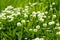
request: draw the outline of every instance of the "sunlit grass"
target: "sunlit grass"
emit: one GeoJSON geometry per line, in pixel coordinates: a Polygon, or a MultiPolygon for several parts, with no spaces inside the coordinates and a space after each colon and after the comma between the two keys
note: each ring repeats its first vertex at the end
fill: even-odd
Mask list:
{"type": "Polygon", "coordinates": [[[0,39],[3,40],[60,40],[60,12],[59,7],[60,9],[59,0],[0,0],[0,4],[1,2],[0,7],[0,39]]]}

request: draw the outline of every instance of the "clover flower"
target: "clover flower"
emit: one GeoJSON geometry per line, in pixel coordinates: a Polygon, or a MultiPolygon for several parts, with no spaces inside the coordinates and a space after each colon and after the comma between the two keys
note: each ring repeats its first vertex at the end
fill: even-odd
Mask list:
{"type": "Polygon", "coordinates": [[[32,31],[36,32],[39,30],[35,29],[32,31]]]}
{"type": "Polygon", "coordinates": [[[25,23],[26,21],[25,20],[21,20],[21,23],[25,23]]]}
{"type": "Polygon", "coordinates": [[[51,25],[56,24],[54,23],[56,22],[52,21],[47,24],[51,25]]]}
{"type": "Polygon", "coordinates": [[[36,29],[40,29],[40,25],[38,25],[37,24],[36,29]]]}
{"type": "Polygon", "coordinates": [[[17,22],[17,26],[21,26],[22,24],[19,22],[17,22]]]}
{"type": "Polygon", "coordinates": [[[47,25],[47,23],[43,23],[43,26],[46,27],[47,25]]]}

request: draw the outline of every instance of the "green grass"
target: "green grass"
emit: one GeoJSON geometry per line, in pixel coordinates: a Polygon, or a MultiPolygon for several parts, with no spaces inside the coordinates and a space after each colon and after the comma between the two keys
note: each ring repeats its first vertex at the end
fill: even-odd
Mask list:
{"type": "Polygon", "coordinates": [[[60,1],[58,0],[0,0],[0,40],[34,40],[32,39],[39,40],[35,38],[39,37],[37,38],[43,38],[45,40],[60,40],[60,34],[57,34],[57,32],[60,32],[60,1]],[[10,6],[14,7],[10,9],[9,7],[6,12],[5,10],[8,6],[9,6],[10,6]],[[56,22],[51,25],[49,25],[49,21],[50,23],[52,21],[56,22]],[[48,26],[43,26],[44,23],[48,24],[46,25],[48,26]],[[38,4],[35,5],[31,5],[35,3],[36,3],[38,4]],[[46,10],[48,13],[49,14],[45,14],[46,10]],[[38,16],[39,13],[36,12],[41,12],[40,15],[38,16]],[[17,25],[18,22],[22,23],[17,25]],[[36,30],[35,31],[33,31],[35,30],[33,29],[37,29],[37,31],[36,33],[36,30]],[[35,27],[38,25],[39,25],[38,28],[35,27]],[[53,1],[55,4],[56,5],[53,5],[53,1]],[[28,6],[28,8],[24,8],[27,6],[28,6]],[[57,23],[59,23],[58,27],[57,24],[57,23]],[[42,17],[43,19],[39,19],[42,17]],[[20,13],[20,14],[17,13],[21,12],[20,13]],[[25,15],[26,13],[27,15],[28,16],[25,15]],[[46,16],[46,18],[43,17],[46,16]],[[29,20],[29,22],[26,21],[29,20]],[[16,9],[19,8],[21,9],[16,9]],[[36,15],[34,14],[37,13],[36,15]],[[31,29],[30,31],[28,30],[31,29]],[[52,8],[52,10],[50,9],[52,8]],[[5,12],[3,12],[4,10],[5,12]],[[44,12],[44,16],[43,14],[44,12]],[[56,14],[56,18],[55,16],[56,14]],[[50,15],[50,19],[49,17],[50,15]],[[44,19],[44,21],[42,20],[44,19]],[[39,27],[40,25],[40,29],[39,27]],[[32,4],[29,4],[30,3],[32,4]],[[52,4],[52,7],[51,6],[52,4]],[[10,11],[12,12],[9,12],[10,11]],[[12,16],[13,15],[15,16],[12,16]],[[28,39],[25,39],[26,38],[28,39]]]}

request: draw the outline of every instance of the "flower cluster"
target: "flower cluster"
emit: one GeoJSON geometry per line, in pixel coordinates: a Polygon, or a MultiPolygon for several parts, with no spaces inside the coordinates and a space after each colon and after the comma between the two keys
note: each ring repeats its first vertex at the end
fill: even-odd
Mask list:
{"type": "MultiPolygon", "coordinates": [[[[12,38],[15,38],[17,35],[18,39],[20,40],[20,39],[23,39],[23,40],[44,40],[46,36],[48,40],[49,38],[51,38],[51,40],[54,40],[54,39],[52,39],[54,36],[53,35],[60,35],[60,21],[59,22],[60,18],[59,18],[60,17],[59,14],[57,14],[59,12],[57,11],[56,13],[53,13],[54,11],[52,12],[52,10],[55,10],[51,7],[55,5],[55,2],[52,3],[52,5],[50,5],[50,9],[49,9],[49,12],[46,10],[43,9],[43,11],[42,10],[41,11],[39,10],[39,11],[32,10],[33,8],[32,7],[36,6],[38,3],[29,3],[29,6],[26,6],[24,8],[19,8],[17,7],[17,8],[15,8],[14,7],[10,5],[10,6],[7,6],[7,8],[5,8],[5,10],[2,10],[2,12],[0,13],[0,19],[1,21],[0,21],[0,25],[1,27],[0,28],[1,31],[3,28],[6,28],[4,30],[8,30],[6,33],[11,33],[9,35],[12,36],[11,34],[13,34],[13,37],[12,38]],[[58,30],[58,32],[55,31],[58,30]],[[20,39],[18,38],[21,37],[20,39]],[[51,37],[51,35],[53,36],[51,37]],[[50,37],[48,38],[48,36],[50,37]],[[45,37],[42,36],[45,36],[45,37]],[[9,23],[7,24],[7,23],[9,23]],[[14,31],[12,32],[12,31],[14,31]],[[12,31],[11,30],[12,30],[12,31]],[[8,31],[9,31],[9,32],[8,31]],[[11,31],[11,32],[10,32],[11,31]],[[53,33],[53,34],[52,34],[53,33]],[[50,35],[50,36],[49,35],[50,35]]],[[[5,36],[4,36],[5,37],[5,36]]]]}

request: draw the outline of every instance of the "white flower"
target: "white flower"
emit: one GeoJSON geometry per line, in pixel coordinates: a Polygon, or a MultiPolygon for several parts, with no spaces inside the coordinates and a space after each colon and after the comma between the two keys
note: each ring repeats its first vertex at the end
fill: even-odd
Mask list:
{"type": "Polygon", "coordinates": [[[53,15],[53,18],[56,18],[56,15],[53,15]]]}
{"type": "Polygon", "coordinates": [[[55,33],[58,35],[60,35],[60,31],[55,33]]]}
{"type": "Polygon", "coordinates": [[[29,5],[31,5],[31,2],[29,2],[29,5]]]}
{"type": "Polygon", "coordinates": [[[47,25],[47,23],[43,23],[43,26],[46,27],[47,25]]]}
{"type": "Polygon", "coordinates": [[[50,8],[50,10],[53,10],[53,8],[50,8]]]}
{"type": "Polygon", "coordinates": [[[9,14],[13,13],[9,10],[5,11],[5,12],[9,14]]]}
{"type": "Polygon", "coordinates": [[[57,26],[53,29],[56,29],[60,30],[60,26],[57,26]]]}
{"type": "Polygon", "coordinates": [[[25,23],[25,20],[21,20],[22,23],[25,23]]]}
{"type": "Polygon", "coordinates": [[[18,11],[16,15],[20,15],[20,11],[19,13],[18,11]]]}
{"type": "Polygon", "coordinates": [[[44,40],[44,38],[40,38],[39,40],[44,40]]]}
{"type": "Polygon", "coordinates": [[[7,9],[13,9],[13,6],[9,5],[11,6],[7,6],[7,9]]]}
{"type": "Polygon", "coordinates": [[[45,14],[48,14],[48,11],[46,11],[45,14]]]}
{"type": "Polygon", "coordinates": [[[40,14],[40,11],[37,11],[37,14],[40,14]]]}
{"type": "Polygon", "coordinates": [[[44,40],[44,38],[40,38],[38,37],[33,40],[44,40]]]}
{"type": "Polygon", "coordinates": [[[56,26],[59,26],[60,24],[58,23],[56,23],[56,26]]]}
{"type": "Polygon", "coordinates": [[[56,22],[52,21],[47,24],[51,25],[56,24],[54,23],[56,22]]]}
{"type": "Polygon", "coordinates": [[[20,12],[20,8],[15,8],[12,10],[20,12]]]}
{"type": "Polygon", "coordinates": [[[34,17],[36,17],[36,13],[37,12],[33,11],[31,16],[34,17]]]}
{"type": "Polygon", "coordinates": [[[30,31],[32,31],[31,27],[29,30],[30,31]]]}
{"type": "Polygon", "coordinates": [[[28,7],[30,6],[25,6],[26,9],[30,8],[28,7]]]}
{"type": "Polygon", "coordinates": [[[37,32],[37,29],[32,30],[35,32],[37,32]]]}
{"type": "Polygon", "coordinates": [[[45,14],[43,17],[46,18],[45,14]]]}
{"type": "Polygon", "coordinates": [[[27,40],[27,38],[24,39],[27,40]]]}
{"type": "Polygon", "coordinates": [[[34,11],[33,10],[32,15],[36,15],[36,12],[34,11]]]}
{"type": "Polygon", "coordinates": [[[36,37],[38,38],[33,39],[36,40],[40,40],[40,38],[36,37]]]}
{"type": "Polygon", "coordinates": [[[37,4],[38,3],[34,3],[30,6],[33,6],[37,4]]]}
{"type": "Polygon", "coordinates": [[[28,17],[28,16],[25,12],[24,17],[28,17]]]}
{"type": "Polygon", "coordinates": [[[23,25],[19,22],[18,21],[17,26],[20,26],[23,25]]]}
{"type": "Polygon", "coordinates": [[[40,29],[40,25],[38,25],[37,24],[36,29],[40,29]]]}
{"type": "Polygon", "coordinates": [[[55,5],[55,2],[53,2],[52,5],[55,5]]]}
{"type": "Polygon", "coordinates": [[[44,22],[44,19],[42,18],[38,19],[42,22],[44,22]]]}

